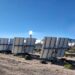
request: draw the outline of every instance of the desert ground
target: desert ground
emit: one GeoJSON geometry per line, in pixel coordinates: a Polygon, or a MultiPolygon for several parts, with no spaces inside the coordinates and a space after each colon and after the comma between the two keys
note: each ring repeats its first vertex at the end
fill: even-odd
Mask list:
{"type": "Polygon", "coordinates": [[[11,55],[1,54],[0,55],[0,75],[75,75],[75,70],[66,69],[62,66],[54,65],[49,62],[48,64],[41,64],[39,60],[34,60],[36,59],[30,60],[25,60],[24,58],[11,55]]]}

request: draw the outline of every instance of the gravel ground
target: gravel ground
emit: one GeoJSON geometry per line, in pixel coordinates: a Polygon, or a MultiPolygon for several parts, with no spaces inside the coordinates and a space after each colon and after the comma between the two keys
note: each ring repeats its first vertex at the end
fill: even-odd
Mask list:
{"type": "Polygon", "coordinates": [[[72,70],[66,69],[62,66],[54,65],[49,63],[47,64],[41,64],[39,60],[26,60],[23,58],[18,57],[11,55],[0,54],[0,75],[75,75],[75,70],[72,70]]]}

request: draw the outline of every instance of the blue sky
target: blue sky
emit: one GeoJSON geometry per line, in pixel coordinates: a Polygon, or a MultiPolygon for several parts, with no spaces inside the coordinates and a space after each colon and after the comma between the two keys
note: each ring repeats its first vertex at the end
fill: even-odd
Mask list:
{"type": "Polygon", "coordinates": [[[0,0],[0,37],[11,37],[18,36],[23,37],[21,36],[26,37],[28,37],[28,31],[31,30],[33,31],[33,37],[37,37],[39,39],[43,38],[45,36],[64,37],[75,38],[75,0],[0,0]]]}

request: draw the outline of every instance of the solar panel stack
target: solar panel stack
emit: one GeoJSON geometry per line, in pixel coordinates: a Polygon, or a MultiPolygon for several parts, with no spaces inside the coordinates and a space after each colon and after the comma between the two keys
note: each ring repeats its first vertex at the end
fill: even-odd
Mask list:
{"type": "Polygon", "coordinates": [[[11,52],[12,52],[13,44],[13,40],[15,39],[10,39],[9,42],[8,50],[11,52]]]}
{"type": "Polygon", "coordinates": [[[0,52],[6,52],[8,49],[8,43],[9,39],[7,38],[0,38],[0,52]]]}
{"type": "Polygon", "coordinates": [[[15,37],[13,41],[13,45],[12,52],[14,54],[24,53],[24,38],[19,37],[15,37]]]}
{"type": "Polygon", "coordinates": [[[41,58],[48,59],[49,59],[53,56],[54,56],[55,47],[56,39],[58,38],[54,37],[45,37],[43,47],[42,46],[41,58]]]}
{"type": "Polygon", "coordinates": [[[63,57],[65,52],[66,49],[67,51],[68,47],[68,43],[69,39],[67,38],[59,38],[57,42],[57,46],[56,44],[57,48],[57,57],[63,57]]]}
{"type": "Polygon", "coordinates": [[[35,44],[36,39],[34,38],[26,38],[25,49],[25,53],[29,53],[32,54],[34,52],[35,44]]]}
{"type": "Polygon", "coordinates": [[[56,37],[52,37],[51,39],[50,48],[48,54],[48,59],[52,58],[50,57],[55,57],[55,53],[56,45],[57,38],[56,37]]]}
{"type": "Polygon", "coordinates": [[[68,39],[66,38],[58,38],[58,39],[55,37],[46,37],[45,36],[43,45],[41,55],[40,57],[44,59],[49,59],[53,57],[63,57],[64,55],[66,49],[67,51],[68,47],[68,39]]]}

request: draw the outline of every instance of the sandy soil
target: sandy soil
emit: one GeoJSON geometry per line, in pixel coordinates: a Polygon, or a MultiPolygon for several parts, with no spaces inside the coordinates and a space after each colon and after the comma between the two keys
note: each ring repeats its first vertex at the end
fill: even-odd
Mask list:
{"type": "Polygon", "coordinates": [[[41,64],[39,60],[26,60],[23,58],[18,57],[11,55],[0,54],[0,75],[75,75],[75,70],[73,70],[65,69],[64,67],[56,65],[50,64],[51,63],[45,64],[41,64]]]}

